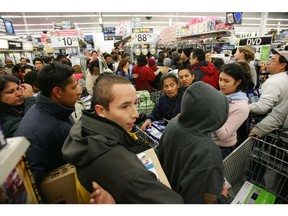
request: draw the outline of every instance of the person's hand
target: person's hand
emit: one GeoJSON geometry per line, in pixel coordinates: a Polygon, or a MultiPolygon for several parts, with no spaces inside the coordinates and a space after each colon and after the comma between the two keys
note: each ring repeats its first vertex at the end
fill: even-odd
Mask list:
{"type": "Polygon", "coordinates": [[[21,89],[23,98],[25,98],[32,97],[33,95],[33,89],[31,85],[27,84],[20,84],[19,88],[21,89]]]}
{"type": "Polygon", "coordinates": [[[100,185],[95,182],[92,183],[92,184],[94,191],[91,195],[90,204],[116,204],[115,200],[111,194],[107,191],[103,189],[100,185]]]}
{"type": "Polygon", "coordinates": [[[221,194],[227,198],[228,194],[228,189],[226,185],[224,184],[222,189],[221,194]]]}
{"type": "Polygon", "coordinates": [[[142,124],[141,129],[141,130],[145,131],[148,125],[150,128],[152,125],[152,123],[150,119],[148,119],[142,124]]]}
{"type": "Polygon", "coordinates": [[[132,74],[132,77],[135,79],[139,77],[139,74],[132,74]]]}
{"type": "Polygon", "coordinates": [[[247,136],[252,137],[254,136],[255,138],[256,134],[250,131],[249,135],[247,136]]]}

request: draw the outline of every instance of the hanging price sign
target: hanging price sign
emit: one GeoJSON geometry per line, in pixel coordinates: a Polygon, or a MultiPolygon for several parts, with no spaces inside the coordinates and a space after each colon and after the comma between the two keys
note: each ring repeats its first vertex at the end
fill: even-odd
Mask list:
{"type": "Polygon", "coordinates": [[[51,37],[52,48],[53,47],[75,47],[79,46],[79,44],[78,37],[70,36],[62,36],[60,37],[51,37]]]}
{"type": "Polygon", "coordinates": [[[154,36],[153,29],[151,28],[134,28],[132,29],[131,42],[133,44],[140,44],[153,43],[154,41],[154,36]]]}

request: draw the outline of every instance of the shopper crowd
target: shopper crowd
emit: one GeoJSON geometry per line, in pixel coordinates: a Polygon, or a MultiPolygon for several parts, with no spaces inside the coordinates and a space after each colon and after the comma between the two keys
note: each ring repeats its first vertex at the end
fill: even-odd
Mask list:
{"type": "Polygon", "coordinates": [[[168,203],[172,204],[195,203],[226,203],[227,189],[223,184],[224,178],[223,160],[249,136],[263,137],[269,133],[288,126],[288,51],[272,49],[272,53],[267,65],[267,70],[270,74],[268,79],[263,83],[259,83],[259,73],[253,62],[256,52],[249,46],[239,46],[235,51],[233,63],[224,63],[223,59],[215,58],[201,48],[165,49],[154,55],[131,55],[116,48],[110,53],[91,52],[86,65],[72,65],[68,55],[60,53],[50,63],[40,57],[33,58],[33,65],[29,64],[24,56],[16,64],[10,59],[5,59],[5,65],[0,64],[0,120],[6,137],[23,136],[29,140],[30,144],[26,154],[34,178],[40,190],[45,174],[68,162],[75,166],[80,193],[86,194],[85,202],[89,203],[91,193],[91,203],[168,203]],[[148,170],[137,157],[133,149],[142,144],[134,133],[136,122],[143,132],[152,126],[152,121],[169,121],[161,137],[157,154],[160,162],[171,186],[171,189],[159,182],[154,174],[148,170]],[[164,93],[156,103],[151,113],[143,117],[135,105],[139,102],[136,91],[145,90],[150,93],[160,91],[164,93]],[[257,100],[253,101],[248,93],[259,87],[261,94],[257,100]],[[257,115],[262,117],[257,123],[251,121],[257,115]],[[91,101],[91,106],[84,105],[87,100],[91,101]]]}

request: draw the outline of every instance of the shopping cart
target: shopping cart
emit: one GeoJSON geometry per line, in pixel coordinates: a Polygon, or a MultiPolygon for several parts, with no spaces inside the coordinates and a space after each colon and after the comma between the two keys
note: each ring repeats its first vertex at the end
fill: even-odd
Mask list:
{"type": "Polygon", "coordinates": [[[137,94],[141,96],[139,98],[139,102],[136,106],[139,113],[144,113],[147,115],[149,115],[152,111],[154,107],[158,102],[160,97],[165,93],[161,90],[162,91],[157,91],[149,93],[148,91],[137,91],[137,94]],[[146,95],[147,94],[149,95],[146,95]]]}
{"type": "Polygon", "coordinates": [[[228,199],[228,203],[231,203],[241,188],[245,181],[249,181],[251,183],[272,193],[284,203],[288,203],[288,150],[277,146],[278,139],[277,135],[269,134],[263,139],[259,139],[252,137],[250,137],[231,153],[228,157],[224,159],[224,171],[225,177],[232,187],[229,190],[228,199]]]}
{"type": "Polygon", "coordinates": [[[155,91],[150,93],[150,99],[156,104],[157,104],[161,96],[165,94],[164,93],[161,89],[160,91],[155,91]]]}
{"type": "Polygon", "coordinates": [[[159,147],[159,142],[152,137],[142,130],[141,129],[140,127],[136,125],[136,131],[135,133],[138,138],[139,139],[144,142],[151,146],[156,152],[157,150],[158,145],[159,147]]]}

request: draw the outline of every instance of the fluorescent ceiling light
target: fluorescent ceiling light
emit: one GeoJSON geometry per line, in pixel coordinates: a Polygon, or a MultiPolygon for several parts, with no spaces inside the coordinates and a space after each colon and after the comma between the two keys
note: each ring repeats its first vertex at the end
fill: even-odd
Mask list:
{"type": "Polygon", "coordinates": [[[44,23],[42,24],[13,24],[13,26],[20,26],[18,27],[23,26],[53,26],[53,24],[44,23]]]}
{"type": "Polygon", "coordinates": [[[86,15],[82,15],[78,14],[80,15],[40,15],[34,16],[28,15],[23,16],[13,15],[9,16],[11,15],[5,15],[1,17],[5,18],[48,18],[67,17],[65,18],[70,17],[99,17],[99,15],[92,14],[86,15]]]}

